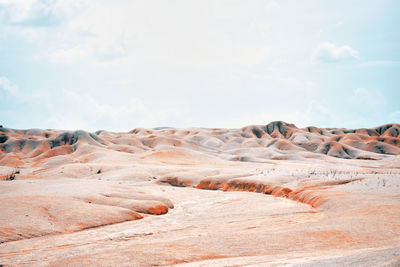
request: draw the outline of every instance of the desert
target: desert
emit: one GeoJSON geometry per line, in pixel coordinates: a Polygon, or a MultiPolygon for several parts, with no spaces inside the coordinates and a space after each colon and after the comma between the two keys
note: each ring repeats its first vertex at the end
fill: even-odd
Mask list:
{"type": "Polygon", "coordinates": [[[95,132],[29,129],[23,130],[0,128],[0,198],[1,202],[0,223],[0,264],[4,266],[274,266],[399,266],[400,260],[400,124],[387,124],[373,128],[356,129],[303,127],[281,121],[275,121],[264,125],[252,125],[237,129],[217,128],[136,128],[127,132],[115,132],[100,130],[95,132]]]}
{"type": "Polygon", "coordinates": [[[400,0],[337,0],[333,1],[247,0],[131,0],[106,1],[102,0],[0,0],[0,266],[71,266],[84,267],[111,266],[357,266],[400,266],[400,0]]]}

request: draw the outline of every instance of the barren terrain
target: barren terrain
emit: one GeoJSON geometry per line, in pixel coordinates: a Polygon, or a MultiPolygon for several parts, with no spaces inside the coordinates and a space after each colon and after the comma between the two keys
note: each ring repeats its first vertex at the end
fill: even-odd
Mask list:
{"type": "Polygon", "coordinates": [[[390,124],[368,129],[334,129],[311,127],[299,128],[292,124],[278,121],[263,125],[256,125],[235,129],[192,128],[188,129],[161,128],[153,129],[134,129],[128,133],[48,130],[31,129],[27,130],[0,129],[0,266],[162,266],[166,265],[203,266],[283,265],[320,266],[332,265],[377,266],[400,266],[400,124],[390,124]]]}

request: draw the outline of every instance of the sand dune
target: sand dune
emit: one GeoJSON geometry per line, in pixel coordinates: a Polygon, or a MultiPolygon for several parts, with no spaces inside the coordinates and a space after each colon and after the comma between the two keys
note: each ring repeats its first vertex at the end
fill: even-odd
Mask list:
{"type": "MultiPolygon", "coordinates": [[[[400,124],[389,124],[369,129],[340,129],[308,127],[301,129],[292,124],[279,121],[272,122],[265,126],[249,126],[238,129],[152,129],[135,129],[127,133],[112,133],[101,131],[90,133],[83,131],[66,132],[51,130],[46,131],[38,130],[14,130],[5,128],[1,128],[0,143],[1,154],[0,164],[10,166],[21,166],[32,160],[37,161],[56,156],[73,153],[83,144],[110,150],[136,154],[149,151],[170,150],[193,151],[225,159],[227,155],[240,156],[249,156],[248,160],[276,159],[283,155],[287,156],[279,159],[289,159],[297,151],[306,151],[317,154],[313,156],[324,158],[323,155],[348,159],[360,158],[365,159],[381,159],[388,155],[400,155],[400,124]],[[247,149],[261,147],[261,153],[256,153],[247,149]]],[[[307,157],[305,153],[301,156],[307,157]]]]}
{"type": "Polygon", "coordinates": [[[399,254],[392,252],[400,250],[400,124],[389,124],[367,129],[322,128],[312,127],[299,128],[292,124],[278,121],[263,125],[251,125],[239,129],[197,128],[182,129],[166,128],[147,129],[137,128],[125,133],[102,131],[95,132],[28,129],[24,130],[0,128],[0,198],[2,210],[0,214],[0,264],[38,266],[44,263],[52,266],[99,265],[109,266],[118,265],[161,265],[182,264],[223,266],[253,264],[265,266],[272,264],[340,264],[355,263],[361,265],[400,265],[399,254]]]}

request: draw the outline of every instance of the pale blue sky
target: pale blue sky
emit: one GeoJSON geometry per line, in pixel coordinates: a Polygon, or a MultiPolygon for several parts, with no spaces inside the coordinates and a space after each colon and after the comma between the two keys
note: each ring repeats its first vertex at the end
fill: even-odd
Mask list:
{"type": "Polygon", "coordinates": [[[236,0],[129,1],[81,0],[71,1],[33,0],[0,0],[0,124],[13,128],[46,128],[126,131],[136,127],[240,127],[252,124],[265,124],[274,120],[285,120],[301,127],[312,125],[323,127],[371,127],[391,122],[400,123],[400,1],[375,0],[371,1],[270,1],[236,0]]]}

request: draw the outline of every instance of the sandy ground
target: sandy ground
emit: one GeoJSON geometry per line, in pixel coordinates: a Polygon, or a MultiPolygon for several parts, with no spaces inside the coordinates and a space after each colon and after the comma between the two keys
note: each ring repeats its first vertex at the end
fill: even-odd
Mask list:
{"type": "Polygon", "coordinates": [[[382,126],[372,129],[297,129],[294,125],[273,123],[263,127],[250,126],[239,129],[135,129],[128,133],[115,133],[100,131],[95,133],[46,130],[2,130],[0,164],[0,265],[11,266],[165,266],[169,265],[208,266],[396,266],[400,265],[400,162],[398,125],[382,126]],[[339,141],[354,140],[345,144],[339,141]]]}

